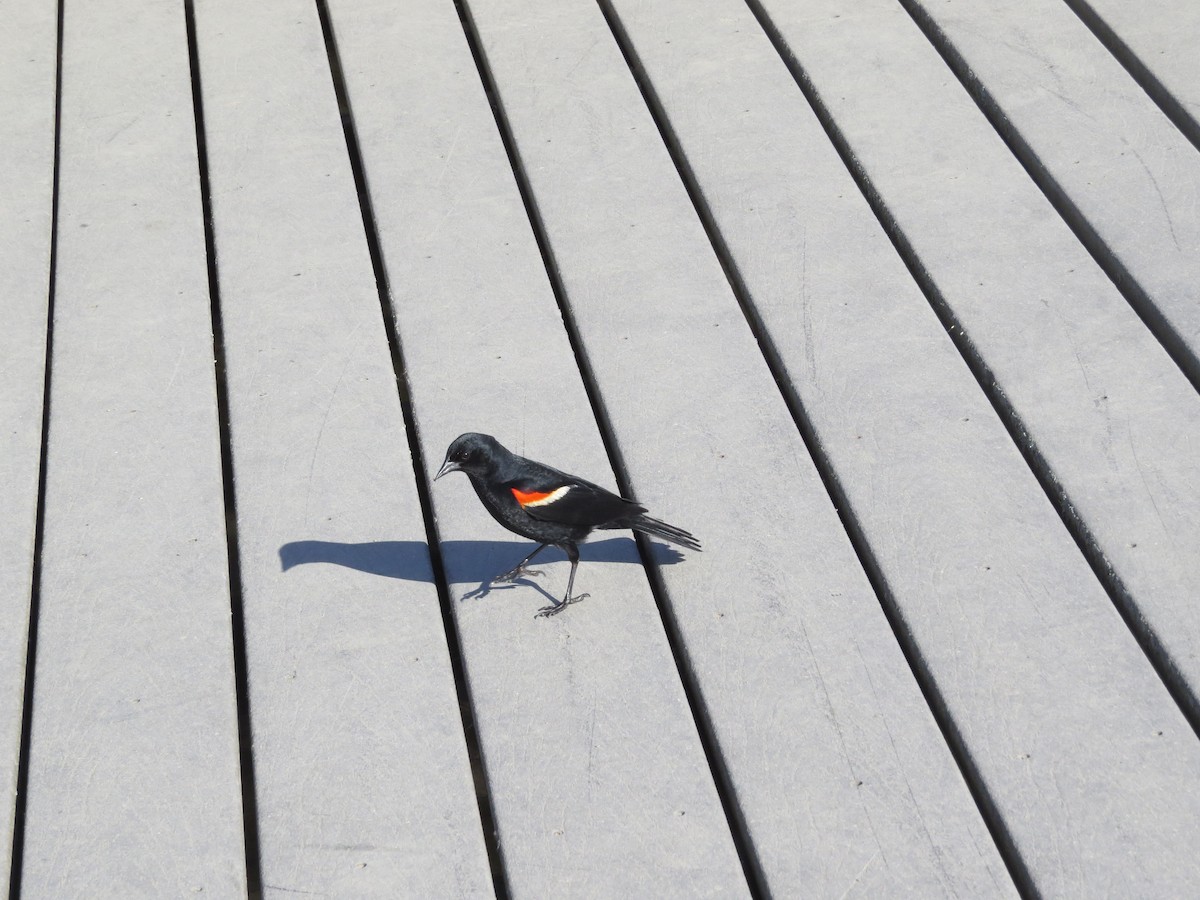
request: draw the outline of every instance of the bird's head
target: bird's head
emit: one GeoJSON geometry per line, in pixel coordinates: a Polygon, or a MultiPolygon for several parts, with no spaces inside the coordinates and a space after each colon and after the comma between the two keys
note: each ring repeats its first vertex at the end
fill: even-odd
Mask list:
{"type": "Polygon", "coordinates": [[[502,446],[492,436],[478,433],[466,433],[455,439],[449,446],[443,464],[435,477],[434,481],[451,472],[462,471],[470,475],[484,475],[494,468],[500,455],[504,452],[502,446]]]}

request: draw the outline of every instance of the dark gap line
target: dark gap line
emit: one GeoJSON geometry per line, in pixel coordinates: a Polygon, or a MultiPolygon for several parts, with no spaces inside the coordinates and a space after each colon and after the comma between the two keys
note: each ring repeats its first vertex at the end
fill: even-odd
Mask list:
{"type": "Polygon", "coordinates": [[[915,0],[898,0],[937,51],[1033,181],[1070,229],[1196,390],[1200,393],[1200,360],[1178,331],[1074,202],[1005,114],[1003,110],[941,29],[915,0]]]}
{"type": "MultiPolygon", "coordinates": [[[[1030,871],[974,757],[873,550],[833,464],[802,407],[801,401],[786,377],[786,368],[754,309],[751,296],[738,275],[736,290],[755,331],[761,331],[770,364],[778,378],[829,492],[901,648],[1020,895],[1028,899],[1041,896],[1030,871]]],[[[863,170],[805,71],[758,0],[747,0],[748,6],[775,47],[872,210],[947,331],[1007,427],[1021,426],[1005,413],[1011,413],[987,367],[963,331],[896,222],[863,170]],[[1004,403],[1003,412],[996,404],[1004,403]]],[[[730,255],[718,232],[713,231],[723,257],[730,255]]],[[[729,265],[737,272],[731,255],[729,265]]],[[[706,218],[712,220],[705,204],[706,218]]]]}
{"type": "MultiPolygon", "coordinates": [[[[787,373],[786,365],[754,304],[751,293],[728,246],[676,133],[643,65],[608,0],[597,0],[605,13],[674,162],[750,328],[757,341],[781,393],[900,646],[985,821],[1016,884],[1025,897],[1038,896],[1021,859],[970,754],[889,585],[832,462],[787,373]]],[[[769,33],[762,10],[750,7],[769,33]]],[[[772,33],[771,39],[779,50],[779,42],[772,33]]]]}
{"type": "Polygon", "coordinates": [[[65,1],[59,0],[57,7],[54,122],[51,195],[51,213],[47,292],[46,336],[44,357],[43,400],[37,498],[34,532],[21,730],[15,796],[9,894],[10,900],[18,900],[22,886],[36,668],[41,601],[42,555],[44,545],[49,436],[51,412],[51,392],[57,268],[60,195],[61,129],[65,1]]]}
{"type": "Polygon", "coordinates": [[[1187,109],[1153,73],[1086,0],[1063,0],[1066,4],[1125,69],[1151,99],[1197,150],[1200,150],[1200,125],[1187,109]]]}
{"type": "Polygon", "coordinates": [[[191,78],[199,179],[213,338],[214,368],[222,473],[231,618],[231,629],[242,797],[244,846],[248,896],[256,899],[262,895],[261,844],[258,822],[257,792],[245,623],[243,582],[241,573],[229,394],[217,251],[215,242],[201,75],[193,0],[184,0],[184,11],[191,78]]]}
{"type": "MultiPolygon", "coordinates": [[[[539,208],[473,17],[466,0],[454,1],[482,83],[486,93],[550,282],[601,438],[621,493],[625,496],[635,496],[622,453],[568,299],[568,294],[539,208]]],[[[635,535],[636,543],[682,684],[748,886],[754,898],[770,897],[759,857],[752,841],[699,682],[659,569],[653,564],[649,541],[643,535],[635,535]]]]}
{"type": "Polygon", "coordinates": [[[394,304],[356,126],[334,29],[326,0],[315,0],[342,122],[345,140],[359,201],[365,235],[376,282],[381,314],[388,342],[430,555],[430,559],[445,632],[469,760],[475,783],[476,796],[495,894],[499,900],[508,900],[511,892],[498,832],[484,755],[463,655],[461,636],[453,612],[453,607],[431,495],[429,474],[422,451],[401,340],[396,322],[394,304]]]}
{"type": "MultiPolygon", "coordinates": [[[[1025,424],[997,382],[991,370],[957,318],[952,309],[850,147],[798,60],[757,0],[746,0],[776,47],[890,240],[968,367],[1093,572],[1196,733],[1200,736],[1198,706],[1176,665],[1161,650],[1161,642],[1149,628],[1085,522],[1080,517],[1053,469],[1029,436],[1025,424]]],[[[1031,898],[1040,895],[964,744],[960,746],[964,761],[972,767],[971,785],[983,810],[986,803],[985,818],[1021,894],[1031,898]]],[[[962,741],[956,729],[955,741],[962,741]]]]}
{"type": "MultiPolygon", "coordinates": [[[[1075,508],[1068,493],[1051,466],[1032,441],[1017,411],[1012,407],[935,284],[919,262],[917,254],[899,232],[896,222],[879,198],[881,222],[890,221],[894,241],[907,263],[910,257],[915,263],[910,268],[986,393],[1104,589],[1196,735],[1200,738],[1200,698],[1187,682],[1186,676],[1151,624],[1145,619],[1136,601],[1104,553],[1102,546],[1075,508]]],[[[1088,238],[1070,220],[1075,216],[1090,236],[1094,233],[1004,116],[962,58],[928,16],[912,8],[914,0],[899,0],[916,22],[1035,181],[1096,260],[1139,313],[1131,294],[1145,294],[1115,258],[1088,245],[1088,238]],[[1060,208],[1052,191],[1061,197],[1061,203],[1070,209],[1060,208]],[[1044,176],[1045,185],[1039,180],[1038,171],[1044,176]],[[1116,274],[1105,265],[1108,259],[1116,274]]],[[[1196,388],[1200,389],[1200,366],[1180,341],[1180,351],[1187,359],[1172,353],[1166,339],[1143,317],[1144,321],[1196,388]]],[[[868,177],[861,172],[862,181],[869,185],[868,177]]]]}

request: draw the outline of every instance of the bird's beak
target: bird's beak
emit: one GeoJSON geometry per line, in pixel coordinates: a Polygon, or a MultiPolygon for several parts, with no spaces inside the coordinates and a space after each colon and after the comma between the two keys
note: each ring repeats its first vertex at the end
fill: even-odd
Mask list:
{"type": "Polygon", "coordinates": [[[448,473],[461,470],[459,464],[448,459],[446,459],[441,468],[435,476],[433,481],[436,481],[448,473]]]}

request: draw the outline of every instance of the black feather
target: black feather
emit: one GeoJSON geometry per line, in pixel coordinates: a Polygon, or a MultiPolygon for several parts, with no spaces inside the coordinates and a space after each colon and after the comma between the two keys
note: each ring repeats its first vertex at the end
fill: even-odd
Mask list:
{"type": "Polygon", "coordinates": [[[629,525],[633,530],[651,535],[695,551],[702,551],[700,543],[692,534],[682,529],[646,515],[642,515],[629,525]]]}

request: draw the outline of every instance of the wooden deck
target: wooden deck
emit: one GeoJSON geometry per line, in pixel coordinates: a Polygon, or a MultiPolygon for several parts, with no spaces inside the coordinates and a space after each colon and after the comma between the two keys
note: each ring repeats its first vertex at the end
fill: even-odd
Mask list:
{"type": "Polygon", "coordinates": [[[22,898],[119,897],[1183,897],[1200,895],[1200,6],[1185,0],[674,0],[64,0],[13,0],[0,21],[0,605],[1,889],[22,898]],[[587,544],[577,584],[592,597],[549,621],[532,615],[566,585],[561,554],[540,581],[487,589],[529,546],[490,520],[463,477],[428,483],[450,439],[469,430],[626,492],[704,541],[699,554],[614,535],[587,544]]]}

